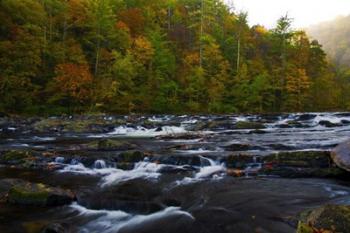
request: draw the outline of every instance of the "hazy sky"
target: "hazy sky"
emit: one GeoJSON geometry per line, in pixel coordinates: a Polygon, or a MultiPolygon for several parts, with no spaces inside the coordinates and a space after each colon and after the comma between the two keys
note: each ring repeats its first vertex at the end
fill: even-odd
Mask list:
{"type": "Polygon", "coordinates": [[[261,24],[270,28],[274,26],[277,19],[288,11],[289,16],[294,19],[293,28],[301,28],[324,21],[330,20],[340,15],[346,15],[350,14],[350,0],[224,0],[227,2],[233,2],[236,11],[245,10],[243,11],[248,11],[250,24],[261,24]]]}

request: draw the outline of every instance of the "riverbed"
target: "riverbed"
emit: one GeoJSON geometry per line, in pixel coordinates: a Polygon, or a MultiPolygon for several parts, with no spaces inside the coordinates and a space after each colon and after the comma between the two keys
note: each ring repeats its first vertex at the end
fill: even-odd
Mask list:
{"type": "Polygon", "coordinates": [[[74,131],[65,124],[56,123],[62,121],[80,122],[86,120],[71,116],[60,118],[50,118],[48,126],[42,124],[43,119],[27,120],[3,120],[0,132],[0,148],[2,152],[12,150],[31,150],[44,154],[39,159],[29,166],[5,163],[0,166],[0,178],[16,178],[71,190],[76,194],[76,200],[68,205],[56,207],[40,207],[15,205],[0,201],[0,232],[40,232],[46,225],[57,224],[67,232],[104,232],[108,233],[175,232],[221,233],[227,232],[248,233],[253,232],[270,233],[295,232],[298,219],[298,214],[302,211],[329,203],[342,204],[350,204],[350,187],[347,179],[343,179],[309,176],[294,178],[288,178],[256,172],[265,165],[263,158],[272,154],[317,151],[326,152],[331,150],[338,144],[348,139],[350,135],[350,113],[297,113],[292,114],[258,115],[231,115],[217,116],[213,115],[99,116],[104,123],[97,126],[92,123],[86,129],[74,131]],[[247,156],[252,160],[239,167],[239,175],[231,176],[228,171],[238,167],[233,167],[229,159],[236,156],[247,156]],[[107,139],[119,144],[101,147],[107,139]]]}

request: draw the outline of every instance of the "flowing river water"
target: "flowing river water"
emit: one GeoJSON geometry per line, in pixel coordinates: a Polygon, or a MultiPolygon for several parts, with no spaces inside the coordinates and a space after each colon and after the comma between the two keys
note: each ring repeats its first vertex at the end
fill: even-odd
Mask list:
{"type": "MultiPolygon", "coordinates": [[[[227,175],[227,166],[223,158],[232,155],[248,154],[257,158],[282,151],[325,151],[330,150],[350,136],[350,113],[309,113],[307,114],[200,116],[176,116],[168,115],[139,117],[131,123],[119,124],[102,133],[46,132],[27,132],[19,131],[16,126],[4,128],[0,131],[7,131],[1,137],[0,150],[29,149],[58,153],[47,163],[58,168],[53,170],[28,169],[4,166],[0,167],[0,178],[18,178],[69,189],[76,193],[77,201],[69,205],[58,207],[25,207],[18,205],[0,204],[0,232],[29,232],[38,225],[53,223],[60,223],[68,232],[95,233],[189,232],[208,233],[233,232],[242,233],[259,232],[264,233],[295,232],[295,217],[301,211],[328,203],[350,204],[350,187],[347,181],[313,178],[288,179],[272,176],[254,176],[232,177],[227,175]],[[128,167],[121,166],[116,159],[123,149],[117,150],[88,150],[83,146],[100,139],[112,139],[137,146],[135,150],[142,151],[145,156],[128,167]],[[240,122],[248,122],[262,125],[258,130],[247,127],[236,127],[240,122]]],[[[110,116],[111,121],[118,117],[110,116]]]]}

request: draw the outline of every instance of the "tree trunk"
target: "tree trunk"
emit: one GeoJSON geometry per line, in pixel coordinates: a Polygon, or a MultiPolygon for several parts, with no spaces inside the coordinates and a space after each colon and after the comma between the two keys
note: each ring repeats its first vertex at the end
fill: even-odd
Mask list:
{"type": "Polygon", "coordinates": [[[237,65],[236,63],[237,69],[237,74],[239,74],[240,64],[240,53],[241,41],[239,37],[237,44],[237,65]]]}
{"type": "Polygon", "coordinates": [[[97,78],[98,75],[98,70],[100,55],[100,42],[101,44],[100,37],[100,26],[98,26],[97,36],[96,49],[95,65],[94,73],[97,78]]]}
{"type": "Polygon", "coordinates": [[[202,43],[203,31],[204,15],[203,17],[204,11],[203,13],[204,9],[204,0],[201,0],[201,16],[200,33],[200,42],[199,40],[200,46],[199,52],[200,56],[200,59],[199,64],[201,68],[202,66],[202,62],[203,58],[202,60],[203,52],[202,43]]]}

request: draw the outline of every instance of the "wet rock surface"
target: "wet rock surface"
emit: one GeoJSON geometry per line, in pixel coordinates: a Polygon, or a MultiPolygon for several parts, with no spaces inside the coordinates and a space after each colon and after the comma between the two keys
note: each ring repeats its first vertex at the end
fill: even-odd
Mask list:
{"type": "Polygon", "coordinates": [[[338,145],[332,152],[332,158],[333,160],[339,167],[348,171],[350,171],[350,141],[346,141],[338,145]]]}
{"type": "Polygon", "coordinates": [[[342,205],[327,205],[314,209],[305,211],[300,214],[300,221],[299,221],[297,233],[318,232],[316,231],[331,232],[348,232],[350,228],[350,206],[342,205]]]}
{"type": "MultiPolygon", "coordinates": [[[[133,232],[196,232],[200,233],[215,232],[264,232],[279,233],[325,229],[329,223],[319,219],[328,219],[329,213],[339,210],[327,206],[317,218],[301,218],[299,212],[308,213],[329,204],[342,208],[350,202],[349,174],[344,165],[333,153],[343,156],[348,150],[344,143],[331,152],[331,150],[350,136],[350,115],[346,113],[307,113],[301,114],[198,116],[109,116],[105,115],[85,116],[71,116],[44,118],[18,118],[3,116],[0,121],[0,232],[104,232],[108,233],[133,232]]],[[[341,224],[345,222],[340,217],[334,220],[341,224]]]]}

